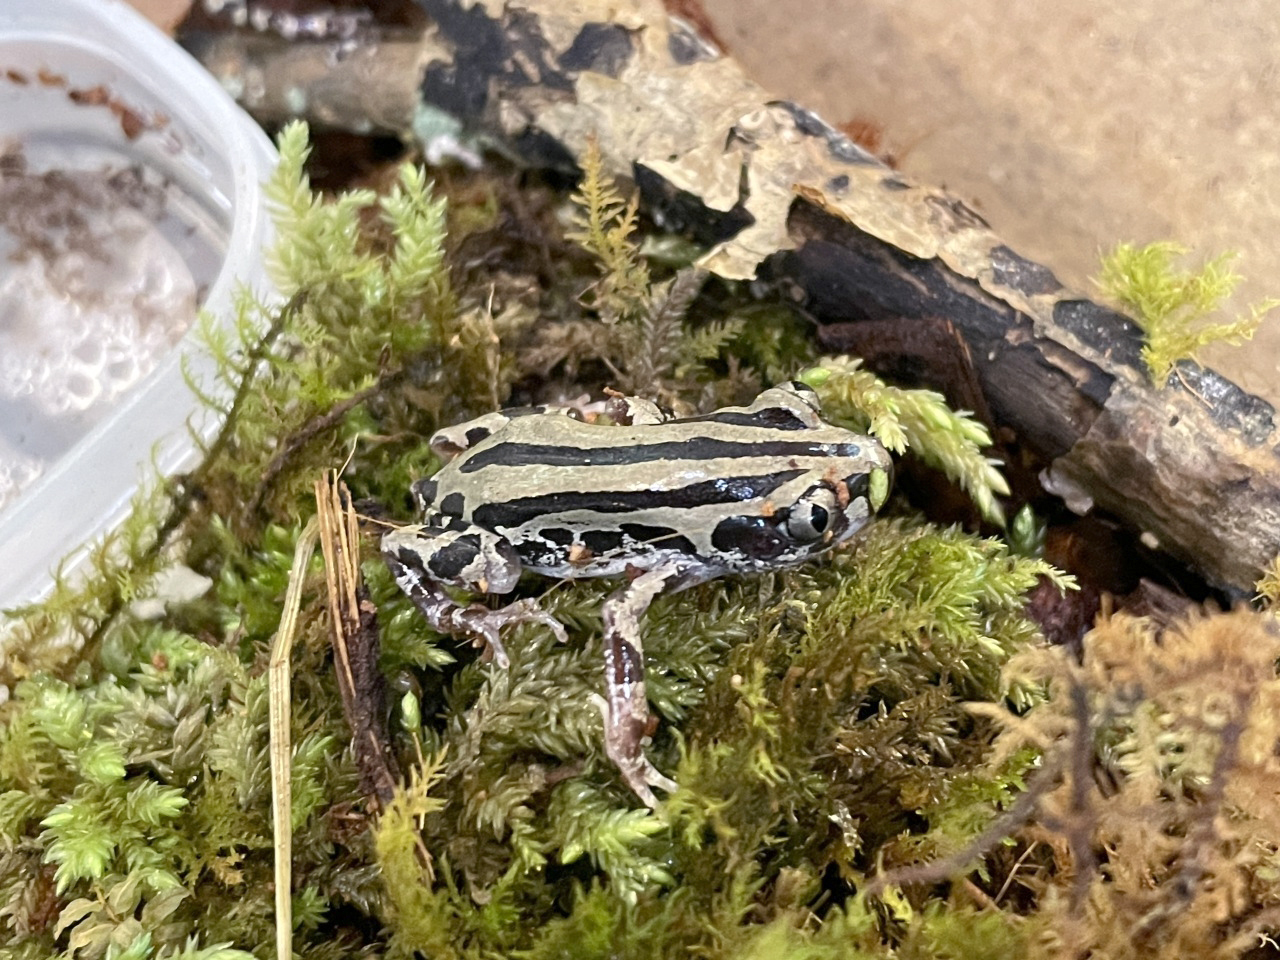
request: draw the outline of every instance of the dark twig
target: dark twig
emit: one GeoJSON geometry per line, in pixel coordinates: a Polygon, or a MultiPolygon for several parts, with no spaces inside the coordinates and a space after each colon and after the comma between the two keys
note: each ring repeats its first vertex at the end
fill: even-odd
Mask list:
{"type": "Polygon", "coordinates": [[[324,553],[335,666],[345,716],[351,730],[356,763],[361,775],[361,789],[384,805],[392,799],[399,776],[386,727],[385,688],[378,666],[379,632],[376,611],[360,578],[358,521],[346,489],[332,471],[314,484],[321,545],[324,553]]]}
{"type": "Polygon", "coordinates": [[[277,450],[263,472],[262,478],[242,513],[242,520],[247,527],[261,510],[269,490],[291,459],[311,440],[336,426],[350,410],[363,403],[371,397],[399,383],[406,375],[406,371],[401,370],[384,376],[374,384],[336,404],[323,413],[312,418],[287,437],[277,450]]]}
{"type": "Polygon", "coordinates": [[[1186,908],[1194,898],[1199,884],[1206,871],[1204,852],[1218,837],[1216,821],[1224,803],[1226,787],[1238,759],[1241,739],[1246,728],[1246,719],[1255,688],[1242,683],[1234,692],[1232,717],[1217,734],[1220,745],[1203,795],[1186,830],[1186,836],[1180,856],[1181,866],[1172,883],[1165,885],[1171,895],[1145,916],[1134,931],[1135,938],[1142,938],[1154,932],[1166,922],[1171,915],[1186,908]]]}
{"type": "Polygon", "coordinates": [[[950,856],[926,863],[904,866],[872,878],[866,889],[867,895],[876,895],[888,887],[929,884],[942,882],[969,868],[971,864],[991,850],[994,846],[1028,821],[1033,816],[1040,801],[1057,783],[1062,767],[1061,758],[1053,757],[1039,770],[1011,808],[993,822],[962,850],[950,856]]]}
{"type": "Polygon", "coordinates": [[[1071,741],[1071,766],[1070,815],[1065,831],[1075,870],[1071,896],[1071,911],[1074,915],[1082,908],[1090,882],[1097,867],[1097,861],[1093,843],[1093,821],[1090,792],[1093,781],[1092,772],[1095,754],[1087,688],[1073,672],[1071,680],[1070,701],[1075,724],[1071,741]]]}
{"type": "MultiPolygon", "coordinates": [[[[157,527],[153,541],[143,553],[131,562],[134,567],[141,567],[154,560],[185,521],[215,458],[225,450],[234,435],[243,404],[254,384],[256,371],[267,352],[293,315],[306,302],[307,294],[299,291],[286,302],[247,356],[243,375],[228,406],[226,416],[215,438],[205,451],[200,466],[187,476],[168,480],[169,511],[157,527]]],[[[118,589],[93,631],[86,639],[86,649],[92,649],[98,644],[118,615],[128,605],[118,589]]]]}
{"type": "Polygon", "coordinates": [[[226,418],[212,444],[205,450],[202,464],[191,476],[201,476],[230,442],[238,423],[239,413],[256,381],[256,373],[270,348],[292,319],[306,303],[309,295],[307,291],[299,291],[292,296],[279,310],[270,325],[250,351],[246,359],[243,375],[230,403],[226,418]]]}

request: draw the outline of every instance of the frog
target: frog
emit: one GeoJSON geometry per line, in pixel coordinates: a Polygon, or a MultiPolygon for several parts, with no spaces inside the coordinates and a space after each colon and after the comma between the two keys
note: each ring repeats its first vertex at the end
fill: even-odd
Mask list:
{"type": "Polygon", "coordinates": [[[644,398],[616,395],[593,408],[578,403],[496,411],[435,433],[428,443],[446,465],[410,486],[422,522],[391,529],[381,538],[381,553],[397,584],[436,631],[475,640],[501,669],[510,664],[501,633],[514,623],[539,623],[567,641],[564,625],[528,598],[498,608],[455,600],[445,588],[495,595],[509,594],[525,572],[558,579],[619,578],[625,582],[602,603],[605,693],[592,695],[603,719],[605,752],[635,795],[650,808],[659,805],[653,787],[669,794],[677,788],[643,753],[652,732],[646,692],[642,621],[653,599],[731,574],[758,574],[794,567],[847,542],[887,500],[894,472],[889,454],[876,439],[824,421],[814,388],[796,380],[765,389],[750,403],[682,418],[644,398]]]}

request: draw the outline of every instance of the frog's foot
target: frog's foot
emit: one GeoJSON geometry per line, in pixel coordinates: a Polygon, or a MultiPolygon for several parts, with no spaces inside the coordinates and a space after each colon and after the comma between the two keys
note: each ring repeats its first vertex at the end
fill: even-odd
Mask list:
{"type": "Polygon", "coordinates": [[[657,787],[668,793],[675,792],[677,784],[657,770],[645,756],[642,748],[647,739],[645,735],[648,724],[647,707],[639,717],[625,706],[620,709],[600,695],[594,693],[591,698],[601,712],[604,723],[606,753],[618,769],[626,783],[649,808],[656,808],[659,803],[649,787],[657,787]]]}
{"type": "Polygon", "coordinates": [[[478,604],[463,608],[457,608],[449,613],[451,624],[457,632],[465,632],[483,640],[493,655],[494,661],[502,668],[509,668],[510,662],[500,637],[500,630],[509,624],[528,623],[540,623],[550,628],[560,642],[567,642],[567,635],[564,627],[555,617],[539,608],[533,599],[525,599],[495,610],[478,604]]]}
{"type": "Polygon", "coordinates": [[[497,535],[475,528],[454,529],[440,522],[394,529],[384,535],[381,546],[384,559],[396,582],[436,631],[452,634],[468,634],[484,642],[501,668],[509,667],[509,658],[498,634],[508,624],[531,622],[547,625],[561,642],[568,640],[563,625],[529,598],[495,610],[479,604],[463,607],[444,590],[444,583],[482,592],[507,593],[515,586],[521,571],[519,559],[511,545],[497,535]]]}

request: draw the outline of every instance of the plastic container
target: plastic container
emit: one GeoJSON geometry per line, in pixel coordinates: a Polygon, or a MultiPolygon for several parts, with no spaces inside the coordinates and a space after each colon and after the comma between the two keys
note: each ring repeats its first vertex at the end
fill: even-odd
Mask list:
{"type": "Polygon", "coordinates": [[[192,340],[191,326],[201,307],[226,322],[239,284],[269,295],[262,254],[271,230],[260,187],[275,166],[276,152],[257,126],[189,55],[120,0],[1,0],[0,5],[0,609],[37,599],[50,589],[54,569],[74,570],[91,543],[123,520],[137,486],[155,473],[188,470],[197,459],[186,423],[208,436],[218,425],[201,411],[182,374],[183,353],[193,374],[208,380],[213,363],[192,340]]]}

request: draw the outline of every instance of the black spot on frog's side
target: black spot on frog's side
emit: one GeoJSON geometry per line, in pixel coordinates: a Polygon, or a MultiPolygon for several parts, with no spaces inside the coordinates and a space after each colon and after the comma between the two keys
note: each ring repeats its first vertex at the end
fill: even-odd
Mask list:
{"type": "Polygon", "coordinates": [[[445,496],[438,506],[438,510],[445,515],[455,517],[459,517],[463,516],[465,505],[465,498],[463,494],[456,491],[445,496]]]}
{"type": "Polygon", "coordinates": [[[474,446],[490,436],[491,432],[490,428],[477,426],[470,429],[466,432],[465,437],[468,446],[474,446]]]}
{"type": "Polygon", "coordinates": [[[530,568],[557,567],[565,561],[565,550],[558,546],[549,544],[541,537],[537,539],[518,541],[514,548],[520,562],[526,569],[530,568]]]}
{"type": "Polygon", "coordinates": [[[428,571],[438,579],[447,581],[458,579],[466,568],[479,554],[481,547],[479,535],[463,535],[455,541],[436,550],[427,560],[428,571]]]}
{"type": "Polygon", "coordinates": [[[412,496],[421,511],[434,504],[437,491],[437,482],[429,478],[424,478],[413,483],[410,488],[412,496]]]}
{"type": "Polygon", "coordinates": [[[582,534],[581,539],[583,546],[597,556],[605,555],[620,549],[623,544],[623,533],[619,531],[587,531],[582,534]]]}
{"type": "Polygon", "coordinates": [[[711,543],[716,549],[725,553],[735,552],[754,559],[767,560],[773,559],[783,554],[789,545],[776,526],[768,518],[749,516],[735,516],[726,518],[718,523],[712,534],[711,543]]]}
{"type": "MultiPolygon", "coordinates": [[[[449,583],[470,585],[473,581],[462,575],[470,565],[482,556],[483,550],[480,534],[465,534],[435,550],[426,560],[427,571],[436,579],[449,583]]],[[[489,545],[491,551],[495,551],[504,564],[513,567],[518,566],[520,559],[514,547],[504,542],[489,545]]]]}

